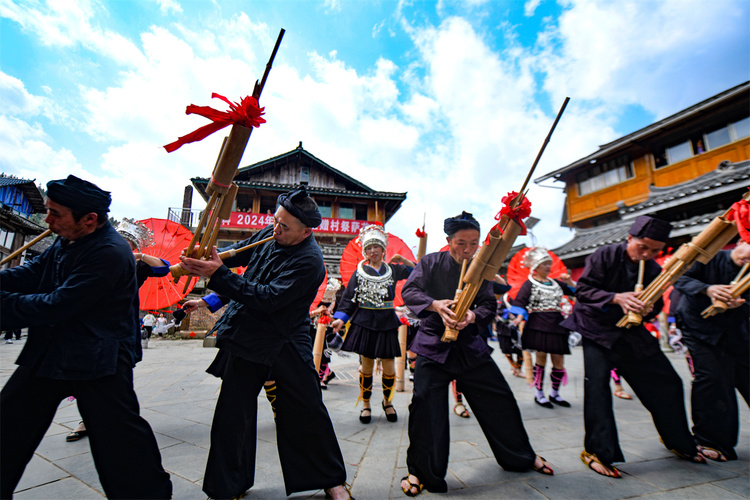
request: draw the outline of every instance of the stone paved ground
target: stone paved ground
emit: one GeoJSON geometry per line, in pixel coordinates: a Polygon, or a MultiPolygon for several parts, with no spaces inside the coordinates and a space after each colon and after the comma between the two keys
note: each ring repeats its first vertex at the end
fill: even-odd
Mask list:
{"type": "MultiPolygon", "coordinates": [[[[582,353],[578,347],[567,360],[570,381],[562,393],[574,406],[550,410],[534,405],[532,393],[522,378],[509,377],[508,363],[496,349],[495,358],[516,394],[533,446],[556,469],[554,478],[538,474],[505,472],[498,467],[474,418],[463,419],[451,414],[451,450],[447,497],[480,499],[491,498],[528,499],[608,499],[631,498],[668,499],[729,499],[750,497],[750,410],[741,400],[740,460],[722,464],[696,465],[678,459],[661,445],[648,413],[638,401],[614,400],[620,436],[627,461],[619,467],[625,477],[613,481],[589,471],[579,458],[583,439],[582,408],[582,353]]],[[[143,414],[153,428],[162,453],[163,466],[171,473],[175,499],[204,499],[201,486],[209,444],[209,430],[220,382],[204,372],[215,352],[195,340],[179,341],[153,340],[135,371],[135,383],[143,414]]],[[[374,411],[372,424],[360,425],[354,403],[358,394],[356,358],[334,356],[333,366],[338,375],[324,395],[345,459],[353,495],[358,499],[405,498],[399,488],[400,478],[406,474],[405,453],[408,443],[406,419],[411,387],[407,380],[405,392],[397,393],[394,402],[400,417],[397,423],[388,423],[379,408],[374,411]]],[[[19,484],[15,499],[95,499],[103,496],[86,439],[67,444],[64,437],[80,420],[75,402],[62,401],[53,422],[19,484]]],[[[259,402],[258,461],[255,484],[246,498],[273,499],[286,497],[275,445],[275,429],[268,403],[259,402]]],[[[14,370],[14,362],[26,338],[17,343],[0,345],[0,382],[3,386],[14,370]]],[[[689,376],[684,359],[671,353],[667,354],[682,377],[689,395],[689,376]]],[[[296,498],[324,498],[323,491],[314,491],[292,495],[296,498]]],[[[438,497],[425,492],[420,497],[438,497]]]]}

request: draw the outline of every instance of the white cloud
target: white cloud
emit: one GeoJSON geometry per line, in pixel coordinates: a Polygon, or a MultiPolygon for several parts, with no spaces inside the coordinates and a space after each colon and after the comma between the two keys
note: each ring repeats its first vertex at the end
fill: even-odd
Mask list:
{"type": "Polygon", "coordinates": [[[540,4],[542,0],[527,0],[524,5],[524,15],[527,17],[531,17],[534,15],[535,11],[540,4]]]}
{"type": "Polygon", "coordinates": [[[12,76],[0,71],[0,107],[3,113],[16,116],[22,116],[31,117],[39,114],[44,111],[44,107],[49,105],[49,101],[46,98],[32,95],[27,91],[22,81],[12,76]]]}

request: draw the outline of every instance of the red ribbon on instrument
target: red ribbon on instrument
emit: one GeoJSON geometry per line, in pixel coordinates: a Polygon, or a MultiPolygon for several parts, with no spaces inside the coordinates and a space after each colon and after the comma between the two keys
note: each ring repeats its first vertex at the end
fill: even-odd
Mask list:
{"type": "Polygon", "coordinates": [[[726,220],[734,220],[739,234],[740,236],[745,242],[750,243],[750,203],[746,200],[742,199],[731,206],[726,220]]]}
{"type": "Polygon", "coordinates": [[[426,232],[423,230],[418,228],[416,231],[416,235],[418,238],[422,238],[426,237],[426,232]]]}
{"type": "MultiPolygon", "coordinates": [[[[502,209],[496,214],[495,219],[499,221],[503,216],[507,216],[510,219],[514,220],[522,229],[520,235],[527,235],[527,229],[522,220],[530,216],[531,212],[531,203],[525,195],[519,204],[511,208],[510,203],[520,194],[516,192],[511,192],[504,196],[501,201],[504,205],[502,209]]],[[[496,229],[502,233],[502,229],[499,222],[491,229],[496,229]]],[[[487,244],[489,241],[489,233],[484,243],[487,244]]]]}
{"type": "Polygon", "coordinates": [[[401,323],[401,324],[409,326],[409,322],[406,316],[401,316],[400,315],[399,320],[401,323]]]}
{"type": "Polygon", "coordinates": [[[186,114],[197,114],[209,119],[213,122],[194,131],[165,146],[166,151],[171,153],[185,144],[199,141],[219,130],[233,123],[239,124],[248,128],[258,127],[267,121],[261,116],[266,108],[260,108],[257,99],[251,96],[247,96],[238,104],[230,101],[225,97],[216,93],[212,93],[212,98],[219,98],[229,105],[230,111],[219,111],[208,106],[189,105],[186,109],[186,114]]]}
{"type": "Polygon", "coordinates": [[[318,319],[318,324],[326,325],[331,323],[331,321],[330,317],[324,314],[321,314],[318,319]]]}

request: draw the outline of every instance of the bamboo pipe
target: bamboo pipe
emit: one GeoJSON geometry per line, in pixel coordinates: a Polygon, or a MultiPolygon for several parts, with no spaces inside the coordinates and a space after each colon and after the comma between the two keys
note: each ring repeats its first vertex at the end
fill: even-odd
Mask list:
{"type": "MultiPolygon", "coordinates": [[[[738,274],[730,284],[732,287],[730,293],[735,299],[742,295],[750,286],[750,274],[743,277],[750,266],[750,262],[743,266],[738,274]]],[[[728,305],[725,301],[715,300],[712,304],[701,313],[702,317],[707,318],[726,311],[728,309],[728,305]]]]}
{"type": "MultiPolygon", "coordinates": [[[[241,252],[243,252],[251,248],[267,243],[274,239],[274,235],[237,249],[232,249],[219,253],[219,257],[223,260],[232,257],[241,252]]],[[[191,274],[179,263],[174,265],[170,266],[170,273],[175,280],[179,280],[183,276],[191,274]]]]}
{"type": "MultiPolygon", "coordinates": [[[[643,291],[643,281],[645,266],[645,260],[639,261],[637,281],[634,290],[634,292],[638,293],[643,291]]],[[[640,313],[629,311],[627,314],[627,322],[629,323],[640,324],[642,321],[642,316],[640,313]]]]}
{"type": "Polygon", "coordinates": [[[322,360],[322,355],[327,325],[322,323],[318,322],[316,329],[316,333],[313,348],[313,354],[316,373],[319,372],[322,360]]]}
{"type": "MultiPolygon", "coordinates": [[[[464,259],[462,262],[462,265],[459,279],[456,291],[455,290],[454,300],[459,300],[463,292],[464,278],[467,266],[468,259],[464,259]]],[[[447,326],[441,339],[443,342],[447,342],[456,341],[458,334],[458,330],[447,326]]],[[[456,317],[459,321],[463,318],[456,317]]],[[[455,310],[455,306],[453,309],[455,310]]]]}
{"type": "Polygon", "coordinates": [[[405,373],[406,353],[406,349],[408,326],[403,324],[398,327],[398,340],[399,342],[401,355],[396,358],[396,373],[395,390],[398,392],[403,392],[405,385],[404,375],[405,373]]]}
{"type": "Polygon", "coordinates": [[[215,203],[218,193],[213,192],[202,214],[197,227],[185,252],[185,256],[191,257],[192,255],[200,233],[205,225],[207,219],[210,211],[215,203]]]}
{"type": "Polygon", "coordinates": [[[48,236],[53,233],[51,229],[47,229],[39,235],[18,249],[16,250],[0,261],[0,265],[3,265],[11,261],[22,253],[29,248],[48,236]]]}

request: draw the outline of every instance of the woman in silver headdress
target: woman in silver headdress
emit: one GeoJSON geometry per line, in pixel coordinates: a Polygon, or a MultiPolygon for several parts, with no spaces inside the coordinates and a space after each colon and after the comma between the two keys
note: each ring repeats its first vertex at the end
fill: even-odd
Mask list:
{"type": "Polygon", "coordinates": [[[522,286],[513,302],[510,312],[517,315],[513,323],[518,326],[523,320],[522,349],[536,351],[536,363],[533,371],[534,375],[535,403],[547,408],[553,408],[553,403],[566,408],[571,405],[559,395],[559,386],[567,384],[567,376],[564,366],[564,355],[570,354],[568,338],[570,332],[559,325],[564,318],[561,305],[564,296],[574,296],[575,284],[568,274],[561,275],[559,280],[549,278],[552,262],[549,252],[544,247],[534,247],[529,250],[524,259],[524,264],[530,271],[528,279],[522,286]],[[550,374],[552,389],[548,400],[544,395],[543,381],[548,353],[553,366],[550,374]]]}
{"type": "Polygon", "coordinates": [[[360,377],[360,397],[364,404],[359,418],[362,423],[369,423],[371,419],[370,399],[372,390],[375,359],[381,360],[383,370],[382,381],[384,399],[382,405],[388,422],[397,422],[397,414],[391,402],[394,394],[395,370],[394,358],[401,355],[398,339],[398,328],[401,323],[394,310],[395,282],[407,278],[415,264],[399,255],[393,256],[390,264],[385,262],[388,236],[380,225],[369,225],[361,230],[359,239],[365,259],[359,263],[348,284],[335,314],[332,326],[337,333],[349,320],[351,324],[341,350],[360,354],[362,361],[360,377]]]}

